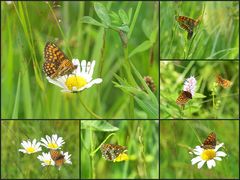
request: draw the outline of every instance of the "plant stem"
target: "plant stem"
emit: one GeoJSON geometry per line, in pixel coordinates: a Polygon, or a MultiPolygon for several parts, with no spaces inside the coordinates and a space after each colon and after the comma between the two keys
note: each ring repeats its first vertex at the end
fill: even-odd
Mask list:
{"type": "Polygon", "coordinates": [[[136,21],[139,14],[139,13],[142,3],[140,0],[137,5],[137,7],[134,15],[133,18],[130,28],[128,34],[128,39],[130,39],[133,29],[135,26],[136,21]]]}
{"type": "MultiPolygon", "coordinates": [[[[95,169],[94,163],[95,164],[94,156],[90,156],[91,164],[91,178],[94,179],[96,178],[95,169]]],[[[90,149],[91,153],[94,149],[94,146],[93,141],[94,143],[93,136],[93,131],[91,127],[90,129],[90,144],[91,148],[90,146],[91,151],[90,149]]]]}
{"type": "Polygon", "coordinates": [[[103,118],[99,116],[92,111],[91,110],[86,104],[82,101],[81,96],[79,98],[81,103],[86,110],[93,116],[98,119],[103,119],[103,118]]]}
{"type": "MultiPolygon", "coordinates": [[[[128,57],[128,45],[125,49],[124,47],[124,60],[125,58],[124,65],[127,77],[127,79],[131,85],[134,85],[134,81],[133,77],[131,73],[131,68],[130,63],[128,57]]],[[[129,118],[134,118],[134,99],[132,95],[130,95],[129,108],[129,114],[128,112],[129,118]]]]}

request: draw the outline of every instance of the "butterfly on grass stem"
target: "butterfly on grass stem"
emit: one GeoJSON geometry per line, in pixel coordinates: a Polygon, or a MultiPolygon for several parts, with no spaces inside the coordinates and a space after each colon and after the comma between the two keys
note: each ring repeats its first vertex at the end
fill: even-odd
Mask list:
{"type": "Polygon", "coordinates": [[[216,78],[216,81],[218,85],[223,87],[224,88],[229,88],[232,84],[232,82],[226,79],[223,79],[219,74],[216,78]]]}
{"type": "Polygon", "coordinates": [[[201,147],[205,149],[214,149],[216,145],[216,134],[213,132],[212,131],[204,141],[201,147]]]}
{"type": "Polygon", "coordinates": [[[73,64],[65,54],[53,43],[47,42],[44,49],[44,55],[45,61],[43,65],[43,70],[47,76],[48,76],[53,79],[59,77],[59,76],[63,76],[69,74],[71,74],[77,67],[78,66],[74,65],[73,64]]]}
{"type": "Polygon", "coordinates": [[[175,16],[176,21],[177,21],[181,28],[187,31],[188,33],[187,39],[191,39],[192,35],[193,37],[193,32],[194,28],[198,25],[199,22],[201,17],[200,17],[196,20],[193,19],[185,16],[175,16]]]}

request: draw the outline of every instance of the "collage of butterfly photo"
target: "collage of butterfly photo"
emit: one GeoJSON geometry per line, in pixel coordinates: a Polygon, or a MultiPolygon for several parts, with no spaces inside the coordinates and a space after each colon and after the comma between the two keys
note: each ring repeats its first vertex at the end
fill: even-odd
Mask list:
{"type": "Polygon", "coordinates": [[[1,1],[1,156],[1,179],[239,179],[239,125],[240,121],[239,110],[240,106],[239,93],[239,1],[173,1],[148,0],[144,1],[1,1]]]}

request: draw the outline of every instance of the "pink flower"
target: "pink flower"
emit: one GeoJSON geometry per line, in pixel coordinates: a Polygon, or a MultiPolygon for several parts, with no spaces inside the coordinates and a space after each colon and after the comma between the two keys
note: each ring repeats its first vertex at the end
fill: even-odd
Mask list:
{"type": "Polygon", "coordinates": [[[184,83],[183,91],[187,91],[191,93],[192,97],[194,96],[195,91],[197,82],[194,76],[190,76],[192,77],[187,78],[184,83]]]}

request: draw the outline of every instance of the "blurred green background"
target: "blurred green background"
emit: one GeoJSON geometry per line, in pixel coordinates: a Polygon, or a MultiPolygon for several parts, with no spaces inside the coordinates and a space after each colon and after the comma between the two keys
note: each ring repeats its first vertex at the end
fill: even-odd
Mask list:
{"type": "Polygon", "coordinates": [[[60,178],[66,179],[73,178],[78,179],[80,175],[79,174],[79,121],[50,120],[2,120],[1,123],[1,179],[62,179],[60,178]],[[42,155],[42,152],[48,153],[48,149],[42,146],[42,151],[36,153],[30,154],[25,154],[17,150],[22,149],[21,141],[31,139],[31,143],[33,139],[41,140],[41,137],[45,138],[46,135],[52,136],[52,134],[56,134],[61,137],[62,137],[65,143],[60,149],[64,152],[68,152],[72,155],[71,157],[72,165],[67,164],[63,165],[59,171],[57,167],[51,166],[42,167],[41,162],[37,158],[38,155],[42,155]]]}
{"type": "Polygon", "coordinates": [[[239,59],[239,1],[229,1],[221,2],[223,1],[201,2],[197,1],[193,2],[166,2],[160,1],[160,58],[163,59],[239,59]],[[199,24],[194,30],[195,39],[187,40],[187,34],[186,30],[181,29],[174,18],[179,15],[189,17],[196,20],[199,16],[203,16],[199,24]]]}
{"type": "Polygon", "coordinates": [[[172,118],[170,119],[179,118],[234,118],[239,118],[239,61],[215,61],[171,61],[161,61],[160,64],[160,110],[160,118],[172,118]],[[196,93],[190,101],[186,103],[184,110],[176,104],[176,100],[183,88],[184,81],[191,76],[194,76],[197,81],[196,93]],[[225,89],[219,86],[214,86],[214,83],[218,74],[219,74],[225,79],[229,80],[233,83],[231,87],[225,89]],[[214,99],[212,94],[214,93],[214,99]]]}
{"type": "MultiPolygon", "coordinates": [[[[1,2],[1,42],[2,46],[1,53],[1,98],[1,114],[2,118],[57,118],[94,118],[99,117],[108,118],[158,118],[156,114],[150,117],[146,109],[150,106],[142,107],[149,102],[149,93],[139,90],[142,86],[140,80],[144,76],[150,75],[158,88],[158,37],[158,22],[159,6],[158,2],[106,2],[98,3],[98,7],[104,7],[109,12],[124,14],[123,11],[132,15],[131,16],[129,27],[127,48],[123,48],[119,33],[110,29],[83,23],[83,16],[89,16],[100,22],[101,21],[94,9],[94,2],[55,2],[16,2],[9,4],[5,2],[1,2]],[[65,94],[60,92],[60,88],[48,82],[42,70],[42,65],[44,61],[43,53],[44,47],[47,41],[55,42],[70,59],[74,58],[90,60],[96,60],[96,64],[93,78],[101,77],[104,81],[100,85],[96,85],[82,92],[74,94],[65,94]],[[127,59],[132,63],[138,73],[140,73],[140,78],[134,74],[132,68],[129,76],[132,76],[136,84],[131,83],[126,78],[123,67],[127,59]],[[119,83],[119,79],[114,78],[114,74],[122,78],[124,83],[119,83]],[[116,88],[113,82],[117,82],[121,85],[116,88]]],[[[157,100],[157,90],[150,99],[150,104],[153,105],[152,100],[154,96],[157,100]]],[[[158,109],[158,105],[154,105],[154,109],[158,109]]],[[[127,68],[131,69],[129,63],[127,68]]]]}
{"type": "Polygon", "coordinates": [[[85,178],[116,179],[138,179],[142,178],[149,179],[153,178],[157,179],[159,176],[159,129],[159,125],[157,120],[114,120],[104,121],[100,120],[96,121],[82,120],[81,123],[81,178],[85,178]],[[90,156],[91,152],[94,152],[97,148],[103,141],[105,144],[116,144],[124,146],[127,146],[129,159],[128,161],[117,162],[107,161],[103,158],[100,150],[96,151],[92,156],[90,156]],[[110,134],[110,136],[105,142],[104,141],[110,134]]]}
{"type": "Polygon", "coordinates": [[[168,178],[175,179],[173,178],[184,179],[198,179],[202,178],[207,179],[239,179],[239,120],[193,120],[189,121],[177,120],[161,120],[160,123],[160,178],[168,178]],[[196,163],[193,167],[191,164],[191,158],[197,157],[189,154],[190,148],[195,148],[195,146],[199,145],[203,142],[210,132],[215,132],[219,143],[224,143],[224,146],[220,150],[225,152],[228,155],[221,160],[216,162],[216,167],[210,170],[208,169],[206,164],[200,169],[198,169],[196,163]],[[201,142],[198,142],[200,138],[201,142]]]}

